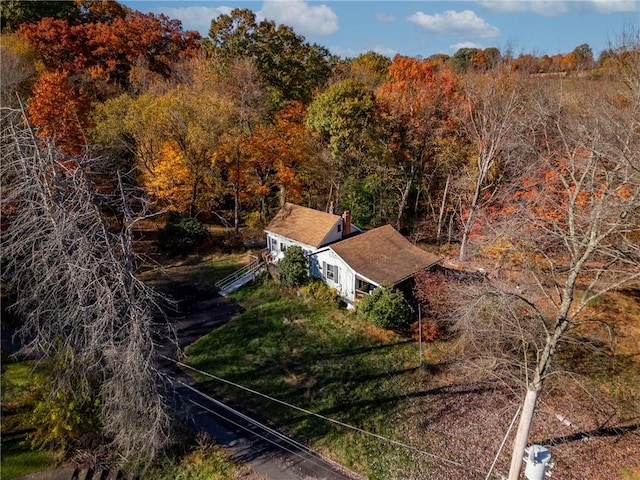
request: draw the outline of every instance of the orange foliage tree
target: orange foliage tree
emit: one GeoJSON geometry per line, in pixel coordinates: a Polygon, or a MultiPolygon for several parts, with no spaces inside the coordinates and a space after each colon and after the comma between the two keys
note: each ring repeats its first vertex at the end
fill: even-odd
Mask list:
{"type": "Polygon", "coordinates": [[[91,95],[82,86],[72,85],[69,76],[66,72],[57,71],[43,74],[33,88],[33,95],[28,107],[28,111],[31,121],[38,127],[40,135],[55,139],[58,146],[68,153],[78,154],[82,152],[87,142],[85,128],[90,107],[91,95]]]}
{"type": "Polygon", "coordinates": [[[246,168],[248,180],[247,191],[258,197],[261,219],[266,220],[268,196],[278,190],[278,205],[283,205],[285,201],[299,202],[302,198],[302,189],[305,179],[305,170],[311,156],[311,146],[309,140],[309,131],[304,123],[306,115],[304,107],[301,102],[294,101],[277,113],[272,124],[261,126],[255,129],[249,139],[248,150],[248,160],[246,168]]]}
{"type": "Polygon", "coordinates": [[[386,80],[376,92],[376,97],[385,131],[387,144],[393,155],[395,163],[398,167],[398,174],[402,178],[395,226],[399,228],[413,189],[415,180],[423,174],[426,163],[431,159],[434,153],[434,143],[438,137],[444,137],[453,132],[457,125],[453,114],[454,108],[462,98],[458,80],[452,72],[447,70],[436,71],[431,62],[408,57],[396,56],[389,68],[386,80]]]}

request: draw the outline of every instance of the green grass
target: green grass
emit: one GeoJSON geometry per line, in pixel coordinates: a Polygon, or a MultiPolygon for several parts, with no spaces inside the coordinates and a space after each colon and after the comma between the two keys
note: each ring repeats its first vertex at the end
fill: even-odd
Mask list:
{"type": "Polygon", "coordinates": [[[151,480],[234,480],[245,477],[250,474],[250,469],[239,465],[231,460],[228,456],[220,447],[208,445],[199,445],[192,451],[178,458],[166,458],[144,474],[144,478],[151,480]]]}
{"type": "MultiPolygon", "coordinates": [[[[278,286],[267,280],[263,285],[242,289],[231,296],[245,307],[245,312],[223,327],[202,338],[187,349],[187,362],[192,366],[325,416],[391,438],[395,436],[393,417],[399,415],[419,386],[415,379],[418,374],[418,352],[415,344],[390,332],[377,329],[357,319],[354,315],[331,304],[308,300],[296,296],[284,297],[278,286]]],[[[407,478],[412,465],[410,455],[393,445],[252,395],[233,387],[215,382],[216,389],[275,422],[301,440],[312,443],[317,449],[370,478],[407,478]]]]}
{"type": "Polygon", "coordinates": [[[31,362],[19,362],[3,364],[2,385],[2,424],[0,432],[1,449],[0,478],[8,480],[55,467],[54,455],[48,451],[31,449],[27,436],[31,429],[29,424],[31,409],[36,395],[35,380],[31,374],[31,370],[33,366],[31,362]]]}

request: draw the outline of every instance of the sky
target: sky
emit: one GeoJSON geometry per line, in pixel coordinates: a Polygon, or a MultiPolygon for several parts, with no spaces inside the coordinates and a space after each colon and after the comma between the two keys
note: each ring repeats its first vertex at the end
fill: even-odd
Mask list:
{"type": "Polygon", "coordinates": [[[391,57],[397,54],[415,57],[426,57],[439,53],[452,55],[462,47],[482,48],[497,47],[503,53],[509,49],[513,54],[528,53],[538,56],[570,53],[578,46],[586,43],[590,46],[596,59],[601,51],[619,43],[624,32],[640,31],[640,0],[495,0],[455,1],[311,0],[221,0],[185,0],[179,1],[157,0],[126,0],[120,2],[140,12],[164,13],[171,18],[182,20],[184,30],[196,30],[207,37],[211,20],[221,14],[228,14],[233,8],[247,8],[255,12],[258,19],[266,19],[290,26],[309,42],[325,46],[332,54],[342,57],[355,57],[370,50],[391,57]]]}

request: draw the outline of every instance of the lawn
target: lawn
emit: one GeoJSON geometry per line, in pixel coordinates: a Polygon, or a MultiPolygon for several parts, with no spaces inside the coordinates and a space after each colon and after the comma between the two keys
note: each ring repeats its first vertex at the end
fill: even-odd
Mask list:
{"type": "Polygon", "coordinates": [[[0,468],[1,473],[0,477],[4,480],[8,480],[51,468],[56,464],[53,454],[44,450],[32,450],[27,436],[31,429],[29,425],[31,409],[33,405],[35,393],[35,377],[31,376],[32,362],[3,362],[2,387],[2,421],[0,433],[1,449],[2,453],[0,468]]]}
{"type": "MultiPolygon", "coordinates": [[[[416,379],[427,374],[419,369],[418,347],[414,343],[389,331],[378,329],[360,321],[352,314],[334,304],[295,296],[283,296],[278,286],[269,281],[260,286],[243,289],[233,297],[248,310],[227,325],[202,338],[187,350],[187,363],[201,369],[325,416],[400,441],[391,419],[402,414],[403,408],[420,386],[416,379]]],[[[261,415],[274,420],[296,437],[311,443],[319,450],[369,478],[409,478],[409,472],[416,472],[416,459],[404,450],[381,440],[324,421],[223,385],[215,384],[218,391],[241,402],[261,415]]],[[[423,457],[421,468],[428,472],[431,468],[431,460],[423,457]]]]}
{"type": "MultiPolygon", "coordinates": [[[[202,338],[187,349],[187,364],[316,413],[412,446],[421,451],[408,449],[314,417],[205,377],[217,391],[277,424],[294,436],[356,472],[370,479],[429,479],[485,478],[521,399],[522,392],[517,385],[506,386],[479,372],[468,372],[456,363],[456,341],[438,341],[424,346],[425,365],[419,369],[418,346],[407,338],[366,324],[351,313],[330,302],[307,299],[293,292],[285,292],[268,280],[260,285],[244,288],[230,296],[244,307],[245,312],[223,327],[202,338]],[[462,464],[471,471],[462,469],[446,460],[462,464]]],[[[636,404],[634,391],[638,378],[635,370],[625,369],[626,374],[616,378],[616,388],[625,388],[614,395],[601,377],[602,372],[584,368],[581,376],[558,376],[550,379],[540,400],[531,439],[551,445],[557,467],[553,478],[569,480],[576,465],[581,465],[594,478],[627,478],[637,471],[639,461],[628,452],[640,450],[640,438],[620,397],[634,396],[628,404],[636,404]],[[574,422],[569,428],[557,420],[559,414],[570,416],[574,422]],[[629,425],[621,430],[604,428],[604,425],[629,425]]],[[[506,474],[509,458],[509,441],[498,460],[494,474],[506,474]]]]}

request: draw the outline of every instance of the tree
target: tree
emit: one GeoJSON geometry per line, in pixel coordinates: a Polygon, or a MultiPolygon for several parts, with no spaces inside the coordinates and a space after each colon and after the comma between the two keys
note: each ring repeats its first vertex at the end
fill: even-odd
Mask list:
{"type": "Polygon", "coordinates": [[[522,105],[520,97],[519,85],[516,78],[503,71],[496,74],[477,76],[467,75],[465,84],[466,102],[461,123],[474,151],[475,162],[471,169],[471,199],[466,204],[466,216],[462,218],[463,230],[459,253],[460,260],[465,259],[469,238],[475,223],[477,212],[494,194],[499,187],[505,170],[510,162],[514,162],[518,156],[515,151],[518,136],[519,120],[522,115],[522,105]]]}
{"type": "Polygon", "coordinates": [[[437,138],[447,137],[457,131],[457,121],[453,115],[454,109],[461,98],[461,94],[457,78],[449,71],[436,71],[429,61],[420,61],[407,57],[395,56],[386,80],[376,92],[376,100],[381,116],[381,135],[388,149],[393,156],[392,161],[398,175],[398,196],[395,226],[400,229],[411,195],[415,193],[415,180],[422,178],[427,162],[433,159],[435,142],[437,138]]]}
{"type": "Polygon", "coordinates": [[[2,72],[2,81],[0,84],[0,105],[5,106],[18,106],[18,95],[26,98],[36,73],[35,53],[21,40],[15,35],[6,33],[2,35],[2,41],[0,45],[0,65],[2,72]]]}
{"type": "Polygon", "coordinates": [[[361,299],[357,307],[357,312],[360,317],[376,326],[383,328],[390,328],[405,325],[410,321],[411,315],[411,310],[404,298],[403,293],[393,287],[381,288],[376,289],[368,295],[361,299]]]}
{"type": "MultiPolygon", "coordinates": [[[[594,93],[590,85],[570,94],[559,92],[542,101],[537,95],[537,104],[534,142],[543,173],[528,183],[523,195],[524,205],[519,212],[521,235],[517,245],[523,256],[532,268],[539,262],[545,263],[552,288],[547,288],[537,274],[538,287],[545,295],[553,313],[546,316],[533,299],[528,300],[546,326],[545,339],[532,368],[514,447],[509,479],[517,479],[537,399],[546,375],[565,334],[585,320],[581,314],[589,302],[605,293],[640,278],[640,249],[637,237],[640,225],[640,141],[634,131],[640,120],[640,95],[623,82],[617,82],[612,89],[594,93]],[[629,100],[622,106],[617,99],[620,94],[629,100]]],[[[636,74],[640,73],[640,62],[633,64],[636,74]]]]}
{"type": "MultiPolygon", "coordinates": [[[[620,75],[615,81],[602,83],[595,93],[593,83],[587,80],[573,84],[571,88],[551,82],[545,84],[545,89],[529,91],[522,121],[529,127],[522,134],[527,160],[522,166],[517,191],[509,191],[490,231],[498,235],[503,249],[510,256],[509,269],[519,266],[520,282],[525,288],[518,288],[507,282],[500,263],[491,275],[492,279],[475,293],[468,289],[469,298],[463,311],[454,312],[460,333],[470,338],[476,360],[491,358],[492,373],[506,372],[524,381],[526,385],[518,429],[513,446],[510,479],[518,478],[538,398],[548,377],[552,373],[555,357],[570,339],[570,335],[591,319],[585,315],[585,308],[597,297],[640,279],[640,249],[638,239],[640,228],[640,140],[635,132],[640,121],[640,96],[620,75]]],[[[638,73],[639,62],[629,66],[638,73]]]]}
{"type": "Polygon", "coordinates": [[[247,188],[249,193],[258,198],[260,217],[262,221],[266,220],[268,203],[277,189],[277,204],[280,208],[286,202],[300,202],[302,198],[303,186],[308,176],[308,168],[312,151],[312,146],[310,140],[310,132],[305,123],[306,113],[301,102],[294,102],[277,112],[272,123],[262,125],[254,129],[248,139],[247,150],[248,159],[247,166],[247,188]]]}
{"type": "MultiPolygon", "coordinates": [[[[154,362],[157,325],[154,318],[161,299],[136,277],[136,261],[131,247],[132,229],[142,211],[134,212],[128,192],[121,188],[116,198],[101,198],[94,190],[88,173],[98,168],[95,161],[77,157],[72,162],[48,141],[38,139],[24,122],[24,113],[2,108],[2,212],[10,212],[2,231],[3,257],[2,282],[9,287],[16,301],[10,306],[24,322],[20,331],[25,351],[55,364],[49,371],[50,398],[66,402],[65,410],[98,409],[102,445],[111,446],[124,458],[131,461],[152,458],[166,446],[170,439],[171,421],[162,391],[162,380],[154,362]],[[122,230],[118,231],[103,218],[99,201],[119,204],[122,230]]],[[[57,421],[49,413],[45,420],[57,421]]],[[[145,205],[140,197],[134,204],[145,205]]],[[[57,432],[64,438],[65,429],[57,432]]]]}
{"type": "Polygon", "coordinates": [[[288,286],[299,286],[308,282],[309,278],[309,263],[301,247],[297,246],[293,246],[286,249],[283,259],[279,261],[278,266],[279,277],[282,284],[288,286]]]}
{"type": "Polygon", "coordinates": [[[91,96],[84,88],[73,85],[68,75],[61,71],[42,74],[33,89],[33,94],[28,108],[30,116],[33,122],[39,129],[39,135],[55,139],[57,145],[65,151],[72,154],[80,154],[87,144],[86,129],[87,128],[91,96]]]}
{"type": "Polygon", "coordinates": [[[288,101],[297,100],[307,103],[311,100],[314,89],[323,85],[331,72],[328,61],[329,53],[326,48],[313,44],[308,44],[302,36],[296,34],[291,27],[283,25],[276,26],[275,22],[266,20],[256,22],[255,14],[249,9],[234,9],[229,15],[223,14],[212,20],[208,39],[204,44],[205,50],[219,62],[227,65],[231,60],[248,59],[253,63],[260,73],[261,78],[270,93],[272,102],[277,106],[284,106],[288,101]]]}
{"type": "Polygon", "coordinates": [[[7,0],[0,3],[0,32],[5,33],[8,31],[16,31],[21,24],[26,23],[35,23],[46,17],[60,19],[74,19],[80,16],[75,0],[35,1],[7,0]]]}
{"type": "Polygon", "coordinates": [[[356,180],[363,177],[363,170],[368,169],[376,155],[372,153],[373,143],[373,130],[375,122],[375,100],[372,92],[367,86],[354,80],[349,79],[334,84],[315,98],[308,111],[307,125],[321,134],[328,145],[331,155],[331,163],[327,172],[327,181],[330,187],[327,203],[333,202],[337,209],[345,193],[343,186],[346,179],[356,180]]]}

